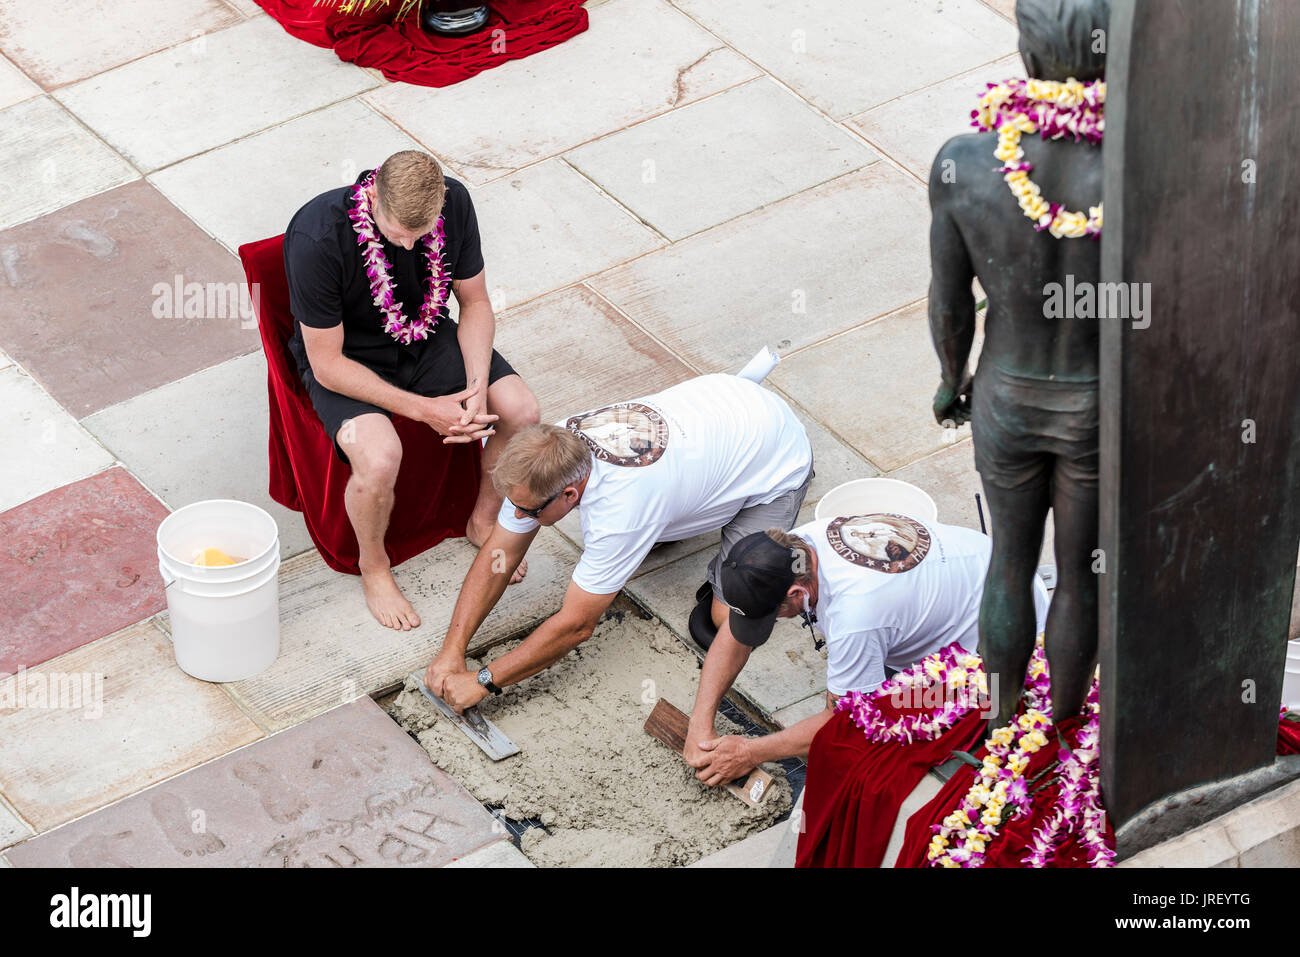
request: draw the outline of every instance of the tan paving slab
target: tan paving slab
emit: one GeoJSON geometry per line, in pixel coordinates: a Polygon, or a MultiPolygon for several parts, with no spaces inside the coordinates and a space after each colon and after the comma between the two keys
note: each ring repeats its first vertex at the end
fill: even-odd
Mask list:
{"type": "Polygon", "coordinates": [[[150,181],[185,213],[233,252],[242,244],[282,233],[295,212],[315,195],[340,186],[353,184],[362,170],[376,167],[398,150],[421,148],[419,144],[358,100],[347,100],[179,163],[150,176],[150,181]],[[232,170],[242,175],[237,203],[225,189],[214,189],[214,184],[227,182],[232,170]]]}
{"type": "Polygon", "coordinates": [[[363,697],[294,728],[220,758],[8,852],[14,866],[295,867],[438,866],[466,856],[499,838],[492,817],[471,795],[429,761],[428,755],[369,698],[363,697]]]}
{"type": "Polygon", "coordinates": [[[0,49],[48,89],[82,79],[205,33],[222,29],[240,21],[241,17],[218,0],[133,0],[129,3],[105,2],[101,0],[43,0],[37,4],[27,0],[0,0],[0,49]]]}
{"type": "MultiPolygon", "coordinates": [[[[355,697],[394,685],[418,668],[422,670],[440,649],[462,581],[477,551],[463,539],[449,540],[396,568],[396,579],[423,619],[420,628],[407,632],[393,631],[376,623],[365,605],[359,578],[331,571],[314,551],[294,558],[282,565],[280,576],[281,647],[278,662],[258,676],[224,686],[266,730],[277,730],[299,723],[355,697]]],[[[524,583],[510,587],[486,620],[469,648],[472,654],[538,623],[560,607],[577,555],[561,536],[543,531],[529,551],[529,573],[524,583]]]]}
{"type": "MultiPolygon", "coordinates": [[[[291,37],[270,17],[246,21],[214,34],[194,39],[57,91],[56,96],[72,112],[147,173],[371,88],[379,82],[365,70],[340,61],[332,52],[291,37]]],[[[233,203],[241,201],[237,183],[227,182],[222,190],[233,203]]],[[[277,162],[276,157],[266,157],[267,165],[277,162]]]]}
{"type": "Polygon", "coordinates": [[[694,373],[687,365],[652,339],[587,286],[579,284],[548,295],[498,317],[495,345],[530,386],[539,400],[543,422],[554,422],[576,412],[653,393],[693,377],[694,373]]]}
{"type": "Polygon", "coordinates": [[[12,361],[8,355],[2,351],[0,351],[0,370],[3,370],[13,365],[12,361]]]}
{"type": "Polygon", "coordinates": [[[253,0],[224,0],[227,4],[248,18],[266,15],[264,10],[253,0]]]}
{"type": "Polygon", "coordinates": [[[881,162],[776,203],[597,276],[589,284],[677,354],[702,371],[737,371],[764,343],[783,353],[814,343],[925,297],[929,281],[928,234],[930,215],[924,187],[912,177],[881,162]]]}
{"type": "MultiPolygon", "coordinates": [[[[889,471],[953,444],[955,436],[969,436],[969,424],[955,431],[943,429],[934,419],[931,402],[939,381],[939,366],[931,343],[926,302],[921,303],[782,360],[770,377],[786,393],[796,397],[804,408],[882,470],[889,471]]],[[[975,353],[982,341],[977,330],[975,353]]]]}
{"type": "Polygon", "coordinates": [[[1013,55],[893,100],[849,119],[846,124],[856,129],[875,146],[927,182],[934,159],[942,145],[953,136],[974,132],[970,125],[970,113],[988,83],[1026,75],[1019,55],[1013,55]]]}
{"type": "Polygon", "coordinates": [[[565,155],[566,159],[671,240],[677,240],[879,160],[876,154],[768,78],[762,78],[589,143],[565,155]]]}
{"type": "MultiPolygon", "coordinates": [[[[780,711],[815,694],[824,692],[826,668],[825,650],[815,651],[807,629],[801,628],[792,620],[780,620],[768,642],[754,651],[735,684],[735,689],[769,719],[780,711]]],[[[702,655],[690,637],[687,625],[696,589],[706,576],[706,567],[713,553],[702,550],[649,574],[635,579],[624,588],[635,600],[658,617],[693,650],[702,655]]],[[[811,521],[813,509],[805,507],[802,518],[811,521]]]]}
{"type": "Polygon", "coordinates": [[[31,836],[34,832],[11,805],[0,796],[0,849],[9,847],[31,836]]]}
{"type": "Polygon", "coordinates": [[[560,159],[550,160],[472,192],[478,218],[488,287],[496,310],[504,311],[664,245],[665,241],[603,194],[591,182],[560,159]]]}
{"type": "Polygon", "coordinates": [[[0,283],[0,344],[44,385],[74,416],[81,417],[231,357],[261,348],[254,312],[238,259],[213,240],[146,182],[136,182],[90,198],[0,234],[0,258],[9,282],[0,283]]]}
{"type": "Polygon", "coordinates": [[[450,868],[535,868],[534,864],[530,861],[508,840],[501,840],[485,848],[478,850],[447,865],[450,868]]]}
{"type": "Polygon", "coordinates": [[[6,411],[0,418],[0,444],[8,453],[0,458],[0,512],[13,508],[42,494],[97,473],[113,464],[113,457],[33,379],[16,366],[11,365],[0,372],[0,407],[6,411]]]}
{"type": "Polygon", "coordinates": [[[236,499],[257,505],[271,513],[278,526],[282,557],[288,557],[314,548],[301,515],[272,501],[269,495],[268,424],[265,356],[260,350],[220,364],[112,406],[84,419],[82,424],[173,510],[194,502],[211,499],[236,499]]]}
{"type": "Polygon", "coordinates": [[[261,737],[261,733],[220,688],[185,675],[176,665],[168,637],[154,625],[145,621],[75,650],[45,664],[0,681],[0,777],[0,791],[40,833],[261,737]],[[43,689],[46,700],[66,707],[40,706],[34,689],[43,689]],[[21,677],[26,685],[25,699],[18,697],[17,683],[21,677]]]}
{"type": "Polygon", "coordinates": [[[41,94],[41,89],[34,83],[16,66],[4,57],[0,57],[0,109],[4,109],[37,95],[41,94]]]}
{"type": "MultiPolygon", "coordinates": [[[[138,171],[75,120],[71,115],[48,97],[41,96],[28,99],[0,112],[0,172],[6,182],[27,184],[26,188],[4,190],[0,195],[0,229],[6,229],[139,177],[138,171]]],[[[0,265],[9,283],[13,282],[7,258],[0,258],[0,265]]]]}
{"type": "Polygon", "coordinates": [[[837,120],[1015,51],[1018,37],[1013,26],[978,0],[895,0],[889,3],[846,4],[837,0],[676,0],[676,5],[837,120]]]}
{"type": "Polygon", "coordinates": [[[823,691],[779,710],[772,715],[773,720],[783,728],[787,728],[807,718],[820,713],[826,709],[826,698],[824,688],[823,691]]]}
{"type": "Polygon", "coordinates": [[[983,0],[989,7],[1012,22],[1015,23],[1015,8],[1016,0],[983,0]]]}
{"type": "Polygon", "coordinates": [[[608,133],[757,76],[757,69],[662,0],[614,0],[589,10],[589,30],[552,49],[502,65],[447,88],[434,90],[397,83],[367,94],[366,99],[463,174],[469,183],[480,184],[608,133]],[[448,119],[478,117],[479,123],[448,119]]]}

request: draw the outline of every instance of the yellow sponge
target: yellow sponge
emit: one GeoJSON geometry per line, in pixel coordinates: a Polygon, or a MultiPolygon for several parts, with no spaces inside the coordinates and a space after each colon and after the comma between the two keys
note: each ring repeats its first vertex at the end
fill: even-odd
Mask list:
{"type": "Polygon", "coordinates": [[[208,548],[199,552],[192,563],[201,566],[228,566],[240,563],[246,559],[231,557],[219,549],[208,548]]]}

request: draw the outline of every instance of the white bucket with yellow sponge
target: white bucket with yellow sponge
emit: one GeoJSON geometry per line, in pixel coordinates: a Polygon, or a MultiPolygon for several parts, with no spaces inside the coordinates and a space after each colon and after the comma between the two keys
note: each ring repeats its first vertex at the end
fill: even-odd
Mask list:
{"type": "Polygon", "coordinates": [[[278,529],[272,516],[257,506],[234,500],[209,500],[188,505],[169,515],[157,530],[159,568],[166,591],[173,644],[178,666],[193,677],[212,682],[236,681],[258,674],[275,662],[279,649],[278,571],[280,563],[278,529]]]}

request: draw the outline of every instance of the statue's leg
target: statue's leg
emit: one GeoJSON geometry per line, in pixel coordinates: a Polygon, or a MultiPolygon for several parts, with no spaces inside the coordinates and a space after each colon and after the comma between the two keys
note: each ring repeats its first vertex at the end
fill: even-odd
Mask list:
{"type": "Polygon", "coordinates": [[[979,623],[980,648],[990,680],[996,674],[998,711],[990,723],[994,726],[1005,724],[1015,712],[1036,638],[1036,620],[1033,596],[1033,577],[1036,572],[1043,536],[1043,527],[1050,504],[1049,484],[1043,482],[1011,490],[998,487],[985,480],[983,485],[991,516],[992,551],[981,603],[979,623]]]}
{"type": "Polygon", "coordinates": [[[1047,620],[1045,645],[1050,670],[1054,721],[1058,722],[1081,712],[1096,664],[1098,647],[1098,601],[1099,583],[1096,565],[1098,561],[1098,493],[1095,481],[1081,480],[1078,474],[1065,460],[1059,460],[1054,473],[1052,501],[1055,532],[1055,549],[1058,580],[1047,620]]]}

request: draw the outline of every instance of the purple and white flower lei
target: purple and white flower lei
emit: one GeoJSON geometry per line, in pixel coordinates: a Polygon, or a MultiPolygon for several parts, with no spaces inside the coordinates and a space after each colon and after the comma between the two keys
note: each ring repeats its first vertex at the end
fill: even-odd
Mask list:
{"type": "Polygon", "coordinates": [[[421,238],[429,265],[430,277],[426,282],[427,290],[416,317],[408,322],[403,313],[402,303],[395,301],[391,265],[384,254],[381,239],[372,214],[366,188],[373,184],[376,175],[372,171],[367,178],[357,185],[352,195],[353,204],[348,213],[360,245],[365,247],[362,256],[374,301],[384,318],[384,331],[404,345],[426,339],[437,323],[440,311],[447,302],[450,282],[442,255],[445,245],[443,218],[439,216],[432,231],[421,238]]]}

